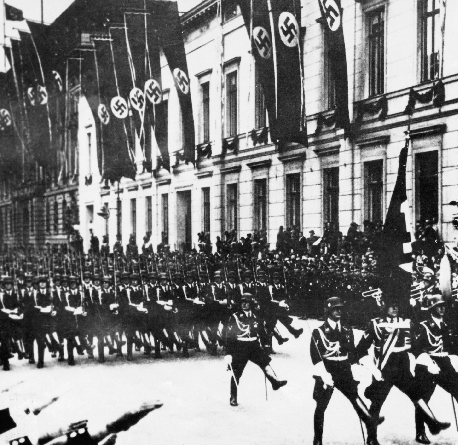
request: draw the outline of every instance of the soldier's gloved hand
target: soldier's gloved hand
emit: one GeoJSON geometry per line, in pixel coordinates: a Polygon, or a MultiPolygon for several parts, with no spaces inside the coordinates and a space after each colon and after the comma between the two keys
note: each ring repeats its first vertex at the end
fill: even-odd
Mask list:
{"type": "Polygon", "coordinates": [[[82,315],[83,311],[82,312],[82,308],[81,306],[75,309],[74,310],[74,315],[82,315]]]}
{"type": "Polygon", "coordinates": [[[415,377],[416,360],[414,355],[413,354],[409,352],[408,354],[409,358],[410,371],[412,376],[415,377]]]}
{"type": "Polygon", "coordinates": [[[228,366],[232,364],[232,355],[226,355],[225,354],[224,359],[225,362],[228,366]]]}
{"type": "Polygon", "coordinates": [[[415,307],[417,303],[417,302],[414,298],[410,298],[409,302],[411,307],[415,307]]]}
{"type": "Polygon", "coordinates": [[[436,375],[440,373],[440,369],[436,362],[434,360],[430,360],[433,362],[428,365],[428,372],[431,374],[436,375]]]}

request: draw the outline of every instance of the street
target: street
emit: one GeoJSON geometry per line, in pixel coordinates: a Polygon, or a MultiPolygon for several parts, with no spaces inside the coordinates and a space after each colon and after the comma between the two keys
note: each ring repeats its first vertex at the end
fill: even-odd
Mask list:
{"type": "MultiPolygon", "coordinates": [[[[222,356],[212,357],[205,353],[191,351],[191,359],[182,359],[180,353],[170,354],[164,351],[162,360],[144,358],[137,352],[132,364],[109,355],[104,366],[85,357],[76,357],[77,365],[71,368],[65,363],[59,363],[46,352],[45,368],[40,371],[26,361],[11,360],[11,371],[1,373],[0,391],[9,390],[1,393],[0,397],[8,397],[14,403],[26,403],[31,400],[38,404],[54,397],[60,398],[34,419],[41,424],[64,426],[72,422],[87,419],[91,422],[106,422],[130,401],[158,399],[163,403],[163,407],[152,412],[128,431],[118,434],[118,445],[157,445],[255,444],[288,445],[311,444],[313,439],[313,414],[315,406],[312,395],[314,381],[309,353],[310,329],[305,321],[295,319],[293,325],[304,328],[304,333],[297,341],[293,338],[280,347],[274,343],[277,354],[273,355],[272,366],[279,377],[289,380],[287,386],[274,393],[268,382],[266,402],[265,378],[259,368],[249,362],[242,377],[239,392],[239,407],[229,406],[229,375],[222,356]]],[[[379,443],[384,444],[415,443],[414,407],[405,395],[394,388],[381,411],[386,418],[379,430],[379,443]]],[[[328,444],[362,444],[363,440],[358,417],[347,400],[336,390],[326,413],[323,443],[328,444]]],[[[433,443],[446,444],[456,443],[458,439],[450,396],[441,389],[437,389],[430,404],[439,419],[453,423],[450,429],[437,436],[429,436],[433,443]]],[[[311,329],[320,322],[310,321],[311,329]]],[[[288,336],[286,330],[280,329],[284,336],[288,336]]]]}

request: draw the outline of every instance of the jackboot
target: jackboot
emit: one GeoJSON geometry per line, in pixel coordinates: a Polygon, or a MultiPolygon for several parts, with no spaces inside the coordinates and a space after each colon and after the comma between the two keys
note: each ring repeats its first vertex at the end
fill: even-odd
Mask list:
{"type": "Polygon", "coordinates": [[[418,400],[420,401],[414,403],[416,407],[422,411],[424,415],[424,419],[430,430],[431,434],[436,435],[441,431],[449,428],[451,424],[447,422],[441,422],[435,418],[433,413],[426,402],[422,399],[418,400]]]}
{"type": "Polygon", "coordinates": [[[278,379],[270,365],[267,365],[263,370],[265,375],[272,385],[273,390],[275,390],[275,391],[279,389],[287,384],[287,380],[280,380],[278,379]]]}

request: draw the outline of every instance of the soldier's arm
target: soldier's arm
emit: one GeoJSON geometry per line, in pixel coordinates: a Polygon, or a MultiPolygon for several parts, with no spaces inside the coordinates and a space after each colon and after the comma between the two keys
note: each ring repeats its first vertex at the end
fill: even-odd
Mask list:
{"type": "Polygon", "coordinates": [[[323,360],[322,357],[323,350],[322,341],[319,334],[317,329],[315,329],[312,334],[310,346],[310,353],[313,366],[314,365],[315,365],[323,360]]]}
{"type": "Polygon", "coordinates": [[[360,341],[356,346],[355,351],[355,360],[358,360],[367,355],[370,348],[374,340],[373,327],[373,320],[369,324],[360,341]]]}

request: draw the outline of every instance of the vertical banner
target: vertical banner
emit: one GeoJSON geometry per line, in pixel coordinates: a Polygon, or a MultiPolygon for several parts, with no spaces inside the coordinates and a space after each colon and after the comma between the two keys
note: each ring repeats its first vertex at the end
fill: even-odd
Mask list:
{"type": "Polygon", "coordinates": [[[327,36],[328,46],[328,60],[335,80],[336,104],[336,125],[346,130],[349,128],[348,95],[348,77],[345,43],[343,29],[343,11],[341,5],[341,0],[318,0],[327,36]]]}
{"type": "Polygon", "coordinates": [[[158,37],[172,74],[179,99],[182,114],[183,126],[183,136],[184,154],[185,160],[194,164],[195,160],[195,132],[192,105],[190,83],[185,50],[180,19],[178,11],[178,6],[176,2],[162,2],[163,6],[157,3],[158,8],[161,12],[153,17],[153,25],[158,31],[158,37]]]}
{"type": "Polygon", "coordinates": [[[302,40],[300,0],[271,0],[271,12],[275,46],[274,45],[277,77],[277,124],[278,140],[280,145],[286,142],[294,142],[307,145],[307,138],[306,131],[303,125],[302,106],[303,95],[301,61],[301,44],[302,40]]]}
{"type": "Polygon", "coordinates": [[[119,181],[123,177],[127,177],[134,180],[136,175],[135,168],[129,154],[129,148],[124,119],[128,118],[128,108],[127,101],[122,97],[118,95],[117,82],[115,78],[113,62],[111,51],[111,42],[108,40],[100,40],[94,39],[94,43],[96,50],[96,74],[100,90],[100,102],[98,107],[97,116],[102,126],[102,142],[103,174],[102,178],[111,182],[119,181]]]}
{"type": "Polygon", "coordinates": [[[277,140],[279,137],[277,129],[276,93],[275,74],[273,55],[273,42],[267,0],[238,0],[238,4],[241,10],[247,30],[248,34],[251,38],[252,53],[255,61],[262,89],[269,120],[270,131],[272,140],[277,140]]]}

